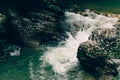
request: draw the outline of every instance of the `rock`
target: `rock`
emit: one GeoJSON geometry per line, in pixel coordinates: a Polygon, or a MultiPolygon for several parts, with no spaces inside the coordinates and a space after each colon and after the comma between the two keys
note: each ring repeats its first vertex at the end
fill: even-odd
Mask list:
{"type": "Polygon", "coordinates": [[[26,45],[32,48],[36,48],[34,49],[40,48],[40,43],[37,41],[28,41],[24,43],[26,44],[26,45]]]}
{"type": "Polygon", "coordinates": [[[118,28],[114,28],[110,29],[106,28],[101,28],[96,30],[92,32],[91,37],[90,35],[89,40],[81,44],[80,45],[78,49],[77,56],[78,59],[85,70],[93,74],[101,76],[116,76],[118,73],[117,67],[118,67],[116,62],[113,61],[113,59],[120,59],[119,52],[120,54],[120,30],[118,29],[119,27],[118,28]]]}
{"type": "Polygon", "coordinates": [[[104,75],[98,79],[101,80],[114,80],[114,78],[109,75],[105,76],[107,75],[104,75]]]}
{"type": "Polygon", "coordinates": [[[20,53],[20,49],[17,45],[13,45],[7,38],[8,34],[6,33],[8,33],[8,29],[5,25],[6,21],[6,16],[1,14],[0,15],[0,62],[5,60],[11,55],[12,56],[21,54],[20,53]]]}
{"type": "MultiPolygon", "coordinates": [[[[30,47],[32,46],[32,47],[36,45],[32,44],[29,46],[26,42],[36,41],[40,43],[38,44],[43,44],[49,42],[56,41],[56,44],[58,41],[65,40],[64,38],[67,37],[66,31],[64,31],[63,26],[61,26],[60,20],[64,13],[59,6],[58,7],[57,1],[51,0],[52,1],[42,0],[25,0],[27,1],[21,0],[12,1],[14,0],[5,1],[7,0],[2,0],[0,6],[2,7],[1,12],[5,14],[7,20],[6,21],[5,25],[7,28],[7,39],[11,42],[18,45],[26,45],[30,47]]],[[[38,47],[38,45],[35,46],[38,47]]]]}
{"type": "Polygon", "coordinates": [[[6,43],[8,42],[4,39],[0,39],[0,62],[5,60],[6,56],[3,50],[5,49],[5,45],[8,45],[6,43]]]}
{"type": "MultiPolygon", "coordinates": [[[[68,8],[67,5],[64,5],[63,7],[63,4],[66,4],[66,2],[70,2],[71,5],[71,3],[76,7],[77,7],[76,5],[71,2],[73,2],[78,3],[75,1],[68,1],[50,0],[51,1],[43,0],[17,0],[15,1],[11,0],[7,1],[5,0],[1,0],[1,6],[2,8],[0,9],[2,13],[4,13],[7,18],[6,24],[5,25],[7,28],[7,39],[11,42],[18,45],[26,45],[30,47],[33,46],[38,47],[38,45],[35,46],[35,44],[30,44],[30,46],[29,46],[27,42],[36,41],[40,43],[38,44],[43,44],[49,42],[56,42],[56,43],[60,41],[65,40],[66,37],[68,37],[66,33],[66,29],[61,25],[60,20],[63,15],[65,14],[62,12],[68,8]],[[66,6],[66,8],[64,7],[65,6],[66,6]]],[[[75,27],[76,33],[79,26],[75,25],[76,29],[75,27]]],[[[72,29],[74,30],[73,27],[72,29]]],[[[71,7],[72,9],[72,6],[71,7]]]]}
{"type": "Polygon", "coordinates": [[[5,54],[3,50],[5,47],[6,44],[7,46],[6,36],[7,30],[5,26],[4,25],[5,19],[5,15],[4,15],[0,13],[0,62],[5,60],[6,55],[5,54]]]}
{"type": "Polygon", "coordinates": [[[80,62],[80,63],[83,67],[84,68],[89,72],[91,72],[91,73],[96,75],[97,74],[101,75],[102,74],[113,75],[117,75],[118,72],[117,71],[116,66],[113,62],[111,63],[108,61],[109,59],[104,48],[99,47],[98,44],[93,42],[88,41],[84,43],[83,43],[79,46],[78,53],[78,55],[77,56],[80,62]]]}
{"type": "Polygon", "coordinates": [[[119,31],[120,29],[118,28],[108,29],[110,28],[101,28],[99,29],[98,29],[92,32],[92,34],[89,38],[89,39],[98,43],[100,42],[109,43],[112,41],[116,40],[117,41],[118,41],[120,32],[119,31]],[[107,40],[106,41],[106,39],[107,39],[107,40]]]}
{"type": "Polygon", "coordinates": [[[4,25],[5,20],[5,16],[2,14],[0,14],[0,38],[4,38],[6,34],[6,27],[4,25]]]}
{"type": "MultiPolygon", "coordinates": [[[[14,36],[17,36],[19,41],[15,41],[17,42],[22,41],[23,43],[24,44],[30,47],[31,47],[36,46],[35,45],[33,44],[33,46],[32,46],[32,44],[31,45],[31,46],[28,45],[25,43],[33,41],[34,43],[34,41],[37,42],[35,41],[39,42],[39,44],[45,43],[49,41],[59,41],[63,39],[63,37],[65,37],[67,35],[63,29],[63,27],[61,27],[59,22],[60,16],[61,16],[63,15],[58,15],[52,12],[47,11],[45,10],[41,10],[43,11],[31,12],[28,14],[27,13],[27,17],[20,17],[16,19],[16,18],[12,20],[12,23],[14,31],[17,31],[18,33],[19,34],[14,36]]],[[[38,47],[38,44],[37,46],[36,47],[38,47]]]]}
{"type": "Polygon", "coordinates": [[[120,52],[120,35],[119,37],[120,33],[120,30],[119,25],[117,28],[113,28],[113,29],[106,28],[98,29],[92,32],[92,35],[88,38],[91,40],[97,43],[98,43],[99,46],[104,48],[105,49],[107,54],[111,55],[112,58],[116,58],[120,59],[120,56],[118,55],[120,52]]]}

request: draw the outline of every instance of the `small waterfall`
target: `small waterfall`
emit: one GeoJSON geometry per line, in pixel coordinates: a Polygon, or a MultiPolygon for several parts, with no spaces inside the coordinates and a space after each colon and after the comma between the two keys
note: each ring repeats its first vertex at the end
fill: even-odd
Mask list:
{"type": "Polygon", "coordinates": [[[66,18],[65,23],[70,24],[71,27],[74,27],[76,24],[79,28],[79,31],[77,33],[75,37],[74,37],[69,33],[68,32],[69,38],[65,41],[65,45],[63,46],[54,47],[50,48],[49,49],[44,56],[45,56],[45,60],[50,64],[52,65],[54,70],[58,73],[64,73],[68,71],[68,70],[76,65],[78,61],[76,57],[77,55],[77,50],[79,46],[79,44],[88,40],[88,38],[93,30],[97,29],[98,28],[114,28],[114,26],[113,26],[117,21],[119,19],[115,18],[109,18],[103,15],[99,15],[95,13],[88,10],[85,11],[87,12],[83,13],[88,16],[84,16],[79,14],[69,12],[65,12],[65,14],[66,18]]]}
{"type": "Polygon", "coordinates": [[[72,67],[70,66],[75,66],[78,61],[76,57],[77,55],[76,56],[78,45],[79,47],[79,44],[83,42],[88,40],[88,38],[89,34],[87,34],[84,30],[83,32],[79,32],[76,34],[81,36],[79,37],[75,36],[77,37],[75,38],[71,36],[73,35],[69,34],[68,33],[69,37],[66,41],[64,46],[60,46],[56,48],[49,49],[48,53],[47,51],[45,57],[45,58],[49,63],[53,65],[54,70],[59,73],[64,73],[65,72],[70,68],[72,67]]]}

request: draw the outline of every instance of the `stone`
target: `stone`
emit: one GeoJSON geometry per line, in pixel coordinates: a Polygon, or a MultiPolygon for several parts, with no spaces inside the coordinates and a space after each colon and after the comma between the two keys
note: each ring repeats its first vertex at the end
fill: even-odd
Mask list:
{"type": "Polygon", "coordinates": [[[33,41],[37,42],[36,41],[40,43],[40,44],[45,43],[47,43],[49,41],[55,41],[57,42],[62,40],[64,36],[65,38],[66,36],[67,35],[65,29],[64,31],[63,27],[60,26],[60,22],[59,20],[61,15],[59,15],[55,13],[45,10],[41,10],[43,11],[34,11],[27,14],[27,17],[23,16],[25,17],[17,16],[19,18],[12,18],[11,21],[12,21],[11,25],[13,30],[11,31],[15,30],[13,31],[17,31],[18,34],[15,33],[17,32],[13,32],[12,34],[16,34],[15,36],[18,37],[16,41],[17,42],[21,41],[23,44],[24,45],[28,46],[31,47],[31,46],[38,47],[38,45],[35,46],[35,44],[32,45],[32,44],[29,46],[28,43],[32,41],[35,42],[33,41]]]}
{"type": "Polygon", "coordinates": [[[93,31],[90,37],[89,36],[89,40],[81,44],[80,45],[78,49],[77,56],[78,59],[85,70],[95,75],[103,76],[107,77],[108,76],[115,76],[119,73],[118,72],[117,68],[119,64],[112,59],[120,59],[119,52],[120,54],[120,38],[119,34],[120,34],[119,26],[116,28],[111,28],[113,29],[105,28],[101,28],[93,31]]]}

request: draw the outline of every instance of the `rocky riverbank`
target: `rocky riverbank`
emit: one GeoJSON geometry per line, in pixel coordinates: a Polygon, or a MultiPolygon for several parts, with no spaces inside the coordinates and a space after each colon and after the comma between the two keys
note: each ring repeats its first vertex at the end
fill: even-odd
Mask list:
{"type": "Polygon", "coordinates": [[[50,0],[46,1],[47,0],[39,0],[41,1],[35,0],[37,1],[32,0],[28,1],[30,0],[23,1],[25,0],[17,0],[13,2],[12,0],[7,1],[5,0],[1,0],[0,3],[0,14],[0,48],[1,46],[0,53],[1,51],[0,55],[3,55],[5,50],[11,45],[25,46],[33,48],[40,48],[40,45],[55,42],[53,43],[57,43],[65,39],[67,36],[66,32],[63,26],[61,26],[60,20],[62,19],[60,18],[64,16],[64,13],[58,5],[58,2],[50,0]]]}

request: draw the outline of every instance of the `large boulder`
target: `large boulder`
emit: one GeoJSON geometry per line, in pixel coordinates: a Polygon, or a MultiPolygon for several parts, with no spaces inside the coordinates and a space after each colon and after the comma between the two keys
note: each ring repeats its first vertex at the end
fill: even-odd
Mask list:
{"type": "Polygon", "coordinates": [[[98,44],[100,47],[105,49],[106,50],[106,54],[110,56],[111,54],[111,58],[116,58],[120,59],[120,56],[118,55],[120,52],[120,35],[119,37],[120,33],[120,26],[119,26],[115,28],[109,29],[110,28],[106,28],[98,29],[92,32],[91,36],[88,38],[91,40],[97,43],[98,43],[98,44]]]}
{"type": "MultiPolygon", "coordinates": [[[[66,35],[65,30],[64,32],[63,27],[60,26],[60,21],[59,23],[60,16],[63,16],[52,12],[44,10],[40,11],[30,12],[31,13],[27,14],[27,16],[22,17],[18,15],[16,16],[11,16],[13,17],[17,17],[15,18],[14,18],[11,20],[12,30],[13,28],[11,36],[14,34],[15,35],[14,38],[15,40],[15,36],[19,38],[16,38],[19,40],[15,42],[20,42],[30,47],[39,47],[40,44],[45,43],[51,41],[59,41],[63,39],[63,37],[67,36],[66,35]]],[[[10,28],[9,29],[10,31],[10,28]]]]}
{"type": "Polygon", "coordinates": [[[20,45],[26,45],[34,48],[39,47],[39,45],[44,43],[51,42],[56,42],[56,43],[60,41],[65,39],[65,37],[67,37],[66,31],[65,31],[63,26],[61,26],[60,20],[61,18],[64,14],[60,7],[58,5],[57,0],[14,0],[16,1],[11,0],[7,1],[5,0],[1,0],[1,4],[2,10],[0,7],[0,9],[6,16],[7,18],[5,27],[6,25],[7,29],[7,39],[13,43],[20,45]]]}
{"type": "MultiPolygon", "coordinates": [[[[61,25],[60,20],[63,15],[64,15],[63,11],[67,9],[69,9],[71,12],[73,8],[75,12],[76,9],[76,5],[74,4],[78,3],[78,0],[77,1],[67,0],[69,1],[59,0],[8,0],[10,1],[5,0],[1,0],[0,3],[0,11],[6,15],[7,19],[6,25],[5,25],[7,28],[7,39],[12,42],[12,43],[22,45],[20,44],[26,45],[30,47],[39,47],[40,44],[50,42],[58,42],[62,40],[65,40],[65,37],[67,37],[66,30],[66,28],[61,25]],[[67,5],[63,5],[66,4],[67,2],[67,5]],[[73,7],[74,5],[74,9],[73,7]]],[[[75,34],[77,31],[79,26],[75,25],[75,29],[71,27],[72,28],[71,31],[75,31],[75,34]]]]}
{"type": "Polygon", "coordinates": [[[77,57],[80,62],[80,63],[86,71],[91,72],[92,74],[104,76],[103,75],[111,76],[109,75],[116,76],[118,73],[117,67],[118,65],[111,59],[119,59],[120,57],[119,55],[120,51],[120,35],[119,37],[120,33],[120,32],[119,28],[120,30],[119,26],[118,28],[114,28],[110,29],[106,28],[101,28],[96,30],[92,32],[91,37],[90,35],[89,40],[81,44],[80,45],[78,49],[77,56],[77,57]]]}
{"type": "Polygon", "coordinates": [[[115,62],[109,62],[110,59],[109,58],[106,53],[105,49],[98,46],[98,44],[93,42],[87,41],[89,42],[82,43],[79,47],[78,51],[78,55],[77,56],[80,62],[80,63],[83,67],[84,69],[85,67],[85,70],[93,74],[98,75],[99,73],[99,75],[103,74],[112,75],[117,75],[118,73],[116,68],[116,64],[113,63],[115,62]]]}

